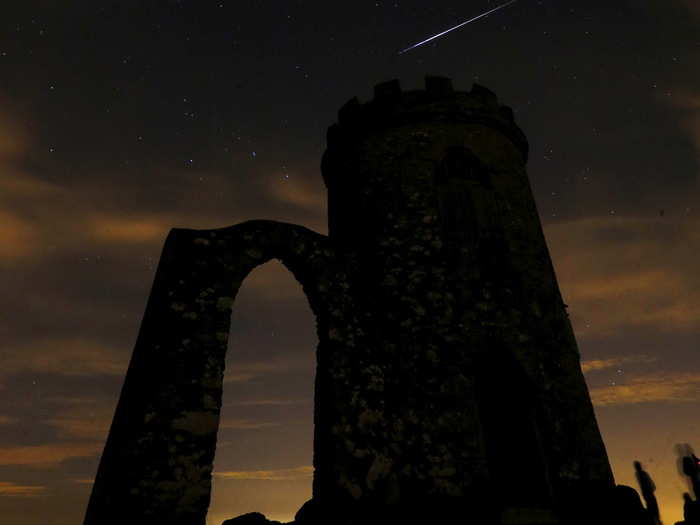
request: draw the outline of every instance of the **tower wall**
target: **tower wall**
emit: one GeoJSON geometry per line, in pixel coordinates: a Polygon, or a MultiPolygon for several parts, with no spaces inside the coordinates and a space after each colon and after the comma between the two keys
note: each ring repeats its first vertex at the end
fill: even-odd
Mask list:
{"type": "MultiPolygon", "coordinates": [[[[397,80],[376,86],[374,100],[362,105],[354,98],[339,111],[339,122],[330,128],[321,170],[329,192],[329,236],[332,241],[356,252],[363,271],[363,297],[377,329],[377,354],[373,358],[385,366],[385,414],[412,413],[434,433],[427,437],[446,446],[448,453],[436,448],[413,463],[413,479],[425,475],[438,493],[467,495],[479,484],[492,487],[504,508],[535,506],[558,508],[589,490],[612,487],[614,482],[580,365],[580,357],[557,282],[526,172],[528,145],[524,135],[515,124],[511,109],[500,105],[493,93],[476,84],[471,92],[454,92],[448,79],[427,77],[425,91],[401,91],[397,80]],[[459,425],[460,431],[453,437],[440,418],[459,425]],[[453,471],[455,475],[436,476],[429,473],[453,471]],[[431,471],[431,454],[440,459],[431,471]]],[[[388,424],[410,426],[405,415],[388,424]]],[[[429,441],[418,448],[430,451],[429,441]]],[[[393,460],[402,465],[401,452],[393,460]]]]}

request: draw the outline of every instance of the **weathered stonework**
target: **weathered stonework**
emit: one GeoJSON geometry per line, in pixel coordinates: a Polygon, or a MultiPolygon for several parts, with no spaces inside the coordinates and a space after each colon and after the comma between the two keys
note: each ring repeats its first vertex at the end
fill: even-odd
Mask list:
{"type": "Polygon", "coordinates": [[[448,79],[427,77],[425,91],[401,92],[397,80],[376,86],[374,100],[363,105],[354,98],[339,111],[339,123],[330,127],[321,169],[329,194],[329,233],[327,237],[298,226],[269,221],[252,221],[216,230],[173,229],[168,236],[88,506],[85,525],[156,523],[166,525],[204,525],[210,497],[211,474],[222,395],[223,369],[232,307],[240,284],[252,269],[274,258],[281,260],[302,285],[317,320],[318,339],[315,408],[313,497],[331,516],[323,523],[361,525],[387,513],[417,520],[435,516],[435,509],[452,509],[477,518],[473,523],[582,523],[587,511],[571,511],[573,501],[613,487],[614,482],[580,366],[577,347],[556,280],[525,169],[528,145],[509,108],[500,105],[491,91],[475,85],[471,92],[454,92],[448,79]]]}

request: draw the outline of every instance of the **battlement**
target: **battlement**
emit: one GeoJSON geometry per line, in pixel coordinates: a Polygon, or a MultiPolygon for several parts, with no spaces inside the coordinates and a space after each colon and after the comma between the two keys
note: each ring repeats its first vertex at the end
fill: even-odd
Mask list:
{"type": "Polygon", "coordinates": [[[354,96],[338,111],[338,123],[328,128],[327,141],[328,149],[341,148],[350,140],[357,139],[370,132],[389,127],[398,127],[415,123],[438,122],[476,123],[485,125],[502,133],[521,151],[526,162],[528,154],[528,143],[524,133],[515,125],[512,108],[499,104],[496,94],[484,87],[475,83],[470,92],[454,91],[450,78],[434,76],[425,76],[425,90],[403,91],[397,79],[378,84],[374,88],[374,99],[363,104],[354,96]]]}

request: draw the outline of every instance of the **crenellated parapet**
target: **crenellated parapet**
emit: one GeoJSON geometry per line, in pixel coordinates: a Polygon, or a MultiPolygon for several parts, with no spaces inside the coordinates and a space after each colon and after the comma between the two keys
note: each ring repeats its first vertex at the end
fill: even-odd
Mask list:
{"type": "MultiPolygon", "coordinates": [[[[442,123],[478,124],[498,131],[508,138],[523,156],[523,163],[527,162],[529,148],[527,138],[514,121],[512,108],[504,105],[500,105],[496,95],[486,88],[478,84],[474,84],[471,91],[454,91],[450,78],[431,76],[426,76],[425,81],[425,90],[402,91],[398,80],[393,80],[376,85],[374,89],[374,99],[362,104],[355,96],[342,106],[338,113],[338,122],[329,127],[327,134],[328,149],[324,157],[332,155],[336,148],[345,148],[352,143],[388,127],[395,128],[417,124],[424,125],[431,122],[442,123]]],[[[335,181],[324,171],[324,180],[330,190],[335,181]]]]}

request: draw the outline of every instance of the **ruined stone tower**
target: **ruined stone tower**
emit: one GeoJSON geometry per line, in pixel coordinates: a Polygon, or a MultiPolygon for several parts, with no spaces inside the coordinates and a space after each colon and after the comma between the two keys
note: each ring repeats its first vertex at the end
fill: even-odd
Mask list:
{"type": "Polygon", "coordinates": [[[493,93],[476,84],[470,92],[454,92],[449,78],[427,77],[424,91],[401,91],[397,80],[375,86],[375,99],[362,105],[354,98],[339,111],[339,122],[330,127],[321,169],[329,194],[329,233],[327,237],[298,226],[270,221],[252,221],[216,230],[172,230],[168,236],[87,509],[85,525],[156,523],[164,525],[204,525],[209,499],[231,309],[240,284],[252,268],[278,257],[301,283],[317,320],[318,338],[315,407],[313,496],[326,524],[437,523],[436,517],[458,514],[468,524],[551,524],[599,523],[595,497],[615,486],[580,365],[579,353],[556,280],[525,169],[529,147],[509,108],[500,105],[493,93]]]}

